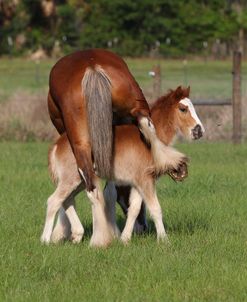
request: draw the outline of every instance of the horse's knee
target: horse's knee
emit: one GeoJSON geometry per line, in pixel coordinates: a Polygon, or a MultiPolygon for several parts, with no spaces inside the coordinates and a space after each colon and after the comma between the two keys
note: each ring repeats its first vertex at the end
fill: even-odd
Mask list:
{"type": "Polygon", "coordinates": [[[156,137],[156,131],[152,121],[149,117],[146,117],[142,116],[138,118],[138,120],[139,128],[142,133],[146,139],[150,142],[152,142],[156,137]]]}
{"type": "Polygon", "coordinates": [[[60,207],[62,203],[62,200],[58,199],[54,198],[56,197],[50,196],[47,201],[47,213],[48,215],[52,215],[56,214],[60,207]]]}

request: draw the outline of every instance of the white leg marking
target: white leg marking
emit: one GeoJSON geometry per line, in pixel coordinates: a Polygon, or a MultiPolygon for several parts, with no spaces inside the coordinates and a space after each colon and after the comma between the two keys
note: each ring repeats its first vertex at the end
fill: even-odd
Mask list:
{"type": "Polygon", "coordinates": [[[62,206],[59,210],[58,217],[57,221],[51,236],[51,239],[53,243],[57,243],[65,239],[67,239],[70,237],[71,231],[71,226],[64,209],[62,206]]]}
{"type": "Polygon", "coordinates": [[[83,172],[80,168],[78,168],[79,172],[81,175],[85,183],[86,184],[87,184],[85,176],[83,172]]]}
{"type": "Polygon", "coordinates": [[[123,243],[127,244],[130,240],[132,235],[135,222],[138,215],[139,214],[142,202],[142,197],[139,193],[135,188],[132,188],[131,191],[129,201],[130,205],[128,209],[126,223],[123,231],[121,235],[121,239],[123,243]]]}
{"type": "Polygon", "coordinates": [[[84,229],[76,212],[74,204],[74,199],[71,204],[65,211],[68,218],[70,222],[71,226],[71,239],[73,243],[77,243],[81,242],[82,238],[84,234],[84,229]]]}
{"type": "Polygon", "coordinates": [[[151,201],[147,203],[147,206],[149,210],[150,214],[154,221],[157,233],[157,237],[158,241],[164,241],[168,239],[164,226],[162,219],[162,210],[159,203],[156,193],[155,193],[151,201]]]}
{"type": "Polygon", "coordinates": [[[105,247],[109,245],[113,239],[114,237],[109,226],[105,213],[105,204],[103,194],[98,185],[97,186],[92,192],[87,192],[88,197],[92,203],[93,229],[93,234],[90,243],[91,246],[98,247],[105,247]]]}
{"type": "Polygon", "coordinates": [[[148,141],[151,142],[152,142],[153,138],[154,140],[156,136],[156,131],[153,124],[151,120],[146,117],[141,117],[139,121],[140,129],[140,130],[148,141]]]}
{"type": "Polygon", "coordinates": [[[61,192],[59,186],[54,193],[48,198],[47,205],[47,211],[45,224],[42,236],[41,237],[41,242],[49,244],[48,243],[50,242],[53,226],[55,218],[55,216],[58,210],[62,205],[62,204],[66,198],[65,198],[63,192],[62,194],[62,189],[61,192]]]}
{"type": "Polygon", "coordinates": [[[152,123],[147,118],[143,117],[144,118],[141,118],[139,122],[141,126],[141,131],[145,137],[150,142],[151,146],[151,150],[154,162],[155,167],[157,171],[161,170],[162,171],[170,169],[176,169],[181,162],[185,157],[185,155],[179,152],[173,148],[165,145],[162,141],[160,141],[156,134],[155,128],[154,127],[152,123]]]}
{"type": "Polygon", "coordinates": [[[140,193],[141,191],[142,197],[143,197],[151,216],[155,224],[157,235],[157,239],[161,241],[168,241],[168,239],[164,226],[162,219],[162,210],[159,202],[157,196],[154,184],[150,181],[149,183],[146,183],[146,186],[141,188],[140,193]]]}

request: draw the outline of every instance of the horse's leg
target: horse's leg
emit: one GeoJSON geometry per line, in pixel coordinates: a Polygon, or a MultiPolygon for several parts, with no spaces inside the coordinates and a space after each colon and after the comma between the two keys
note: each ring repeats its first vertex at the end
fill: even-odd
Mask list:
{"type": "Polygon", "coordinates": [[[134,225],[134,231],[136,234],[140,234],[144,233],[147,229],[148,225],[147,226],[146,213],[146,207],[144,202],[142,200],[141,208],[137,218],[134,225]]]}
{"type": "Polygon", "coordinates": [[[49,91],[48,98],[48,108],[50,117],[53,123],[57,130],[61,134],[66,132],[76,160],[79,172],[86,184],[86,189],[91,192],[95,187],[93,183],[94,175],[92,162],[91,155],[91,149],[87,122],[86,105],[84,99],[81,95],[73,95],[73,92],[66,95],[66,100],[61,97],[60,110],[57,106],[52,97],[49,91]],[[67,98],[71,102],[66,102],[67,98]]]}
{"type": "Polygon", "coordinates": [[[53,243],[56,243],[64,239],[71,239],[73,243],[79,243],[81,240],[84,234],[84,229],[76,212],[75,207],[75,201],[73,197],[70,197],[65,201],[63,206],[59,210],[57,222],[52,234],[51,238],[53,243]]]}
{"type": "Polygon", "coordinates": [[[117,193],[114,182],[111,181],[107,182],[104,190],[105,207],[106,215],[108,222],[110,225],[115,236],[115,237],[119,237],[120,233],[120,232],[116,223],[116,207],[117,193]]]}
{"type": "MultiPolygon", "coordinates": [[[[116,186],[117,194],[117,201],[125,215],[127,216],[128,209],[130,205],[129,200],[130,196],[131,188],[130,186],[116,186]]],[[[146,214],[145,204],[142,202],[141,208],[138,216],[135,222],[134,227],[134,232],[138,234],[140,234],[144,232],[147,229],[146,214]]]]}
{"type": "Polygon", "coordinates": [[[138,120],[139,122],[139,127],[144,136],[150,143],[151,147],[151,151],[155,166],[157,170],[168,171],[172,176],[174,180],[180,180],[184,179],[187,175],[187,164],[188,160],[186,156],[182,153],[171,147],[164,144],[158,137],[154,126],[152,122],[149,118],[141,116],[138,120]]]}
{"type": "Polygon", "coordinates": [[[51,238],[52,242],[55,243],[56,243],[65,239],[69,239],[71,232],[71,225],[63,207],[62,206],[59,210],[58,214],[58,218],[55,226],[52,233],[51,238]]]}
{"type": "Polygon", "coordinates": [[[130,241],[132,234],[135,222],[138,215],[139,214],[142,202],[142,197],[139,193],[135,188],[132,188],[131,191],[129,201],[130,205],[128,209],[126,223],[123,231],[121,235],[121,239],[124,243],[128,243],[130,241]]]}
{"type": "Polygon", "coordinates": [[[91,149],[87,121],[86,109],[83,103],[82,99],[76,106],[72,106],[68,108],[64,109],[63,113],[65,126],[68,138],[77,162],[78,169],[81,176],[85,182],[86,186],[86,190],[89,192],[93,191],[95,187],[94,181],[95,175],[93,171],[93,167],[91,155],[91,149]]]}
{"type": "Polygon", "coordinates": [[[96,182],[96,187],[93,191],[89,192],[87,190],[87,195],[90,200],[92,204],[93,227],[93,234],[90,243],[91,246],[98,247],[105,247],[109,245],[113,239],[114,238],[114,234],[109,226],[105,213],[105,204],[103,194],[102,190],[101,192],[99,181],[96,182]]]}
{"type": "Polygon", "coordinates": [[[73,243],[78,243],[81,241],[84,234],[84,229],[78,216],[75,209],[75,203],[74,196],[73,196],[65,201],[63,206],[65,210],[65,212],[67,216],[71,226],[71,232],[70,239],[71,239],[73,243]]]}
{"type": "Polygon", "coordinates": [[[154,181],[150,179],[150,180],[145,182],[145,184],[141,186],[140,191],[141,194],[144,199],[151,216],[154,221],[156,229],[157,235],[157,239],[163,241],[168,239],[164,226],[162,219],[162,210],[156,194],[155,185],[154,181]]]}
{"type": "Polygon", "coordinates": [[[48,198],[47,205],[47,211],[45,224],[42,236],[41,237],[41,242],[45,243],[49,243],[51,238],[52,231],[56,213],[62,205],[64,201],[68,198],[71,193],[71,191],[65,190],[64,189],[62,185],[58,185],[58,186],[53,194],[48,198]]]}
{"type": "Polygon", "coordinates": [[[52,122],[59,134],[61,134],[65,132],[65,130],[61,113],[58,108],[53,99],[49,91],[47,101],[49,114],[52,122]]]}

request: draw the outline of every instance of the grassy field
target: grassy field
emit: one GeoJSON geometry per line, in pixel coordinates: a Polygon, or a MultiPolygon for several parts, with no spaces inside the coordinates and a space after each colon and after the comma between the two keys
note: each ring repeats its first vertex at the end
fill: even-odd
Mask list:
{"type": "MultiPolygon", "coordinates": [[[[135,237],[129,246],[125,247],[116,242],[106,250],[95,250],[88,247],[91,234],[91,216],[89,203],[83,194],[79,196],[78,210],[86,230],[84,242],[76,246],[68,243],[57,246],[42,246],[39,241],[43,226],[47,197],[52,193],[53,187],[49,180],[47,170],[47,153],[48,145],[43,143],[11,143],[1,143],[0,160],[1,164],[0,175],[1,184],[0,197],[1,206],[0,215],[0,301],[149,301],[247,301],[247,219],[247,181],[246,177],[247,163],[246,159],[247,145],[235,146],[226,143],[218,144],[199,143],[191,145],[184,144],[177,146],[191,157],[190,176],[183,184],[176,184],[164,177],[158,182],[158,194],[163,210],[165,223],[171,242],[170,246],[156,243],[155,232],[151,221],[149,233],[141,237],[135,237]]],[[[123,218],[119,211],[117,220],[122,224],[123,218]]]]}
{"type": "MultiPolygon", "coordinates": [[[[155,64],[161,64],[162,76],[162,92],[166,92],[169,88],[175,88],[179,85],[191,85],[192,89],[192,97],[197,99],[204,98],[222,99],[231,97],[232,75],[231,76],[232,64],[231,60],[225,61],[217,61],[187,60],[185,65],[183,60],[172,60],[130,59],[126,59],[131,71],[148,97],[152,98],[152,78],[147,74],[155,64]]],[[[48,88],[48,81],[49,71],[56,61],[51,59],[43,60],[38,63],[25,59],[2,59],[0,61],[0,102],[5,100],[14,93],[22,91],[27,91],[32,93],[43,92],[45,98],[48,88]]],[[[247,64],[243,61],[243,94],[246,95],[246,88],[245,81],[247,73],[247,64]]]]}

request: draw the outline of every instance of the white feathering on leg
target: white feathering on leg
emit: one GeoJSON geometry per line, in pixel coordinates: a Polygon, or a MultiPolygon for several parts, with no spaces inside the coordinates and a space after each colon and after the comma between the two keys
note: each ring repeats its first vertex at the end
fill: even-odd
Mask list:
{"type": "Polygon", "coordinates": [[[151,146],[151,150],[154,162],[155,170],[158,171],[162,171],[170,169],[177,169],[178,165],[182,162],[183,162],[186,157],[183,153],[182,153],[169,146],[167,146],[157,137],[155,129],[151,121],[144,117],[142,118],[141,118],[139,122],[141,127],[140,130],[148,141],[150,142],[151,146]]]}

